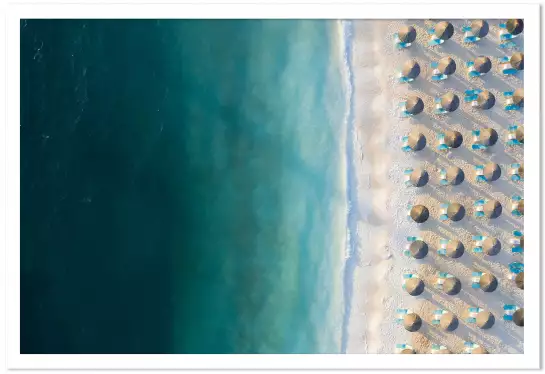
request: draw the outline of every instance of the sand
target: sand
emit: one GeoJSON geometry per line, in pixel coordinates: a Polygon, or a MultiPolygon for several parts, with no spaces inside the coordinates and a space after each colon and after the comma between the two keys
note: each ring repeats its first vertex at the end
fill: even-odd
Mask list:
{"type": "MultiPolygon", "coordinates": [[[[490,34],[477,45],[468,48],[462,44],[461,28],[465,21],[452,21],[456,31],[454,37],[441,46],[428,47],[426,29],[435,23],[430,21],[354,21],[355,138],[354,142],[358,185],[357,243],[358,266],[354,274],[354,284],[347,353],[394,353],[396,343],[412,344],[418,353],[430,353],[431,344],[443,344],[454,353],[462,353],[465,340],[484,346],[490,353],[523,353],[523,328],[502,320],[504,303],[524,306],[523,294],[508,277],[508,264],[514,261],[523,262],[521,256],[512,256],[509,250],[509,239],[514,229],[523,230],[523,220],[508,213],[510,196],[516,194],[523,196],[522,184],[509,181],[506,168],[510,163],[523,161],[522,147],[511,149],[504,147],[508,125],[524,122],[521,112],[508,113],[503,110],[502,92],[523,86],[523,74],[505,79],[497,70],[497,58],[509,53],[497,47],[497,21],[489,20],[490,34]],[[496,107],[483,113],[462,102],[465,89],[484,87],[496,95],[496,107]],[[425,112],[412,119],[399,119],[396,109],[399,102],[408,92],[415,92],[425,101],[425,112]],[[497,220],[478,220],[473,217],[473,201],[492,197],[500,201],[505,210],[497,220]],[[499,142],[487,152],[472,151],[471,146],[471,130],[490,126],[498,131],[499,142]],[[465,322],[465,310],[472,305],[492,311],[497,321],[491,329],[483,330],[465,322]],[[430,63],[448,54],[457,62],[457,72],[445,81],[432,83],[430,63]],[[433,97],[453,90],[462,100],[459,110],[446,116],[433,114],[433,97]],[[473,253],[472,235],[479,234],[497,237],[502,243],[501,253],[492,257],[473,253]],[[461,147],[446,154],[437,152],[437,132],[455,128],[463,134],[464,142],[461,147]],[[456,275],[462,283],[462,290],[457,296],[449,296],[432,286],[437,270],[456,275]],[[484,164],[490,161],[498,163],[502,169],[502,178],[490,184],[474,181],[473,164],[484,164]],[[397,308],[409,308],[420,314],[424,322],[419,332],[411,333],[395,322],[397,308]],[[466,215],[461,222],[439,222],[439,204],[450,201],[462,202],[466,209],[466,215]],[[401,151],[401,138],[413,129],[421,131],[427,137],[427,147],[421,152],[408,154],[401,151]],[[407,236],[422,236],[430,246],[428,256],[420,261],[403,255],[407,236]],[[498,278],[499,286],[493,294],[470,288],[472,271],[490,272],[498,278]],[[393,34],[404,24],[416,26],[418,38],[408,50],[398,51],[393,46],[393,34]],[[492,70],[485,77],[468,79],[465,62],[481,55],[489,56],[493,64],[492,70]],[[431,177],[428,185],[419,189],[405,187],[403,172],[406,167],[424,167],[431,177]],[[457,315],[461,322],[454,332],[446,332],[431,324],[434,309],[445,309],[457,315]],[[413,83],[398,84],[394,73],[411,57],[420,62],[421,74],[413,83]],[[436,254],[440,238],[461,240],[467,250],[461,258],[451,259],[436,254]],[[465,180],[460,186],[439,186],[439,169],[454,165],[464,170],[465,180]],[[402,290],[402,275],[408,272],[417,273],[425,282],[426,290],[416,298],[402,290]],[[426,223],[418,225],[407,220],[407,203],[426,205],[430,210],[430,218],[426,223]]],[[[523,52],[522,37],[517,40],[523,52]]]]}

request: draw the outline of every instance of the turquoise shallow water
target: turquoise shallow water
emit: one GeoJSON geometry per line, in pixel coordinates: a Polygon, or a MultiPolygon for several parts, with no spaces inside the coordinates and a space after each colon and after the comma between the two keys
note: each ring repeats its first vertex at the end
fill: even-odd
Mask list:
{"type": "Polygon", "coordinates": [[[21,348],[22,352],[101,353],[335,353],[341,350],[342,292],[342,257],[345,250],[346,216],[344,145],[346,101],[334,21],[153,21],[28,21],[21,23],[21,348]]]}

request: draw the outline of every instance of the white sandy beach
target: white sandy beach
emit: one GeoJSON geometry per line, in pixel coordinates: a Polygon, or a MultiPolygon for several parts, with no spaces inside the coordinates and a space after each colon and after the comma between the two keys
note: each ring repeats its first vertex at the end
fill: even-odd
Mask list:
{"type": "MultiPolygon", "coordinates": [[[[354,150],[358,187],[357,228],[357,257],[359,264],[354,274],[354,284],[347,353],[394,353],[396,343],[412,344],[417,353],[430,353],[431,344],[443,344],[453,353],[462,353],[465,340],[477,343],[492,353],[523,353],[523,328],[502,319],[504,303],[524,307],[523,293],[508,276],[508,263],[523,260],[521,256],[512,256],[508,249],[512,230],[523,230],[523,219],[511,216],[509,210],[511,194],[523,195],[523,184],[510,181],[506,167],[513,162],[523,162],[523,148],[505,148],[507,128],[514,123],[523,124],[523,112],[505,112],[501,92],[523,87],[523,74],[507,78],[498,73],[497,60],[511,51],[498,49],[498,20],[489,20],[490,34],[476,45],[469,47],[462,44],[463,34],[460,30],[468,21],[450,20],[455,29],[454,37],[441,46],[429,47],[427,29],[438,21],[362,21],[354,21],[353,69],[355,90],[355,133],[354,150]],[[488,111],[480,111],[463,102],[464,90],[484,87],[496,95],[496,106],[488,111]],[[492,196],[503,204],[503,214],[496,220],[478,220],[473,217],[473,201],[492,196]],[[397,105],[410,91],[419,95],[425,103],[425,112],[411,119],[400,119],[396,112],[397,105]],[[471,150],[471,130],[493,127],[499,134],[498,144],[484,152],[471,150]],[[472,235],[479,234],[497,237],[502,243],[502,250],[496,257],[473,253],[472,235]],[[495,315],[495,325],[486,331],[464,321],[464,311],[471,306],[487,309],[495,315]],[[461,99],[459,110],[444,116],[433,114],[433,98],[448,91],[454,91],[461,99]],[[445,81],[432,83],[430,63],[450,55],[457,63],[456,73],[445,81]],[[436,271],[447,272],[460,278],[462,290],[457,296],[449,296],[433,287],[436,271]],[[437,151],[437,132],[451,129],[461,132],[465,138],[462,146],[446,154],[437,151]],[[424,323],[418,332],[410,333],[395,322],[396,308],[410,308],[421,316],[424,323]],[[473,165],[497,162],[502,168],[501,178],[493,183],[475,182],[473,165]],[[466,215],[461,222],[439,221],[439,204],[451,201],[461,202],[466,207],[466,215]],[[423,188],[409,188],[404,185],[403,170],[408,167],[424,167],[430,175],[430,182],[423,188]],[[454,332],[446,332],[431,324],[434,309],[449,310],[458,316],[460,324],[454,332]],[[403,255],[407,236],[420,236],[430,245],[427,258],[417,260],[403,255]],[[483,77],[468,79],[465,62],[481,55],[489,56],[494,68],[483,77]],[[494,274],[499,282],[498,289],[490,294],[471,287],[471,275],[475,270],[494,274]],[[403,25],[413,25],[417,31],[417,40],[409,49],[399,51],[394,48],[393,35],[403,25]],[[465,247],[465,254],[456,260],[436,254],[440,238],[461,240],[465,247]],[[416,128],[427,137],[427,146],[422,152],[406,153],[401,150],[403,137],[416,128]],[[395,73],[408,59],[417,59],[421,68],[420,76],[411,84],[397,83],[395,73]],[[439,186],[439,169],[453,165],[464,170],[466,180],[459,186],[439,186]],[[402,289],[402,275],[408,272],[416,273],[424,280],[426,290],[415,298],[402,289]],[[407,219],[407,203],[426,205],[430,211],[430,220],[419,225],[407,219]]],[[[517,42],[523,52],[523,43],[520,37],[517,42]]]]}

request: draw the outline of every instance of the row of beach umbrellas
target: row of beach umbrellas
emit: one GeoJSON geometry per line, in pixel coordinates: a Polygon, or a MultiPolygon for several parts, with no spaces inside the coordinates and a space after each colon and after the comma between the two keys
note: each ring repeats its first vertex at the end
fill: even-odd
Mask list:
{"type": "MultiPolygon", "coordinates": [[[[495,219],[501,215],[503,209],[501,203],[496,200],[488,200],[483,207],[483,211],[485,216],[491,219],[495,219]]],[[[429,218],[429,209],[423,205],[419,204],[411,207],[410,213],[409,214],[412,220],[417,223],[425,223],[429,218]]],[[[455,202],[448,204],[446,216],[453,221],[460,221],[465,215],[465,209],[463,205],[455,202]]],[[[520,201],[518,209],[523,211],[523,201],[520,201]]]]}
{"type": "MultiPolygon", "coordinates": [[[[409,181],[412,186],[417,187],[421,187],[426,186],[429,181],[429,174],[424,168],[415,168],[409,175],[409,181]]],[[[462,169],[456,166],[452,166],[446,169],[445,178],[449,185],[459,185],[464,181],[465,175],[462,169]]],[[[501,167],[496,163],[490,162],[484,165],[482,172],[488,183],[498,180],[501,175],[501,167]]],[[[523,164],[519,169],[519,172],[523,178],[523,164]]]]}
{"type": "MultiPolygon", "coordinates": [[[[435,26],[433,30],[434,36],[444,41],[449,40],[454,34],[454,27],[449,21],[440,21],[435,26]]],[[[473,20],[470,26],[472,34],[482,39],[488,35],[489,31],[489,25],[487,21],[483,20],[473,20]]],[[[406,43],[413,43],[416,39],[417,34],[416,29],[412,26],[402,26],[398,32],[398,36],[401,42],[406,43]]],[[[523,32],[524,27],[524,23],[522,19],[509,19],[506,23],[506,30],[512,35],[517,35],[523,32]]]]}
{"type": "MultiPolygon", "coordinates": [[[[484,128],[479,131],[478,139],[479,143],[488,146],[492,146],[496,144],[499,138],[497,131],[492,128],[484,128]]],[[[407,144],[413,151],[419,151],[425,148],[427,141],[425,136],[419,132],[413,131],[408,135],[407,144]]],[[[450,148],[457,149],[463,144],[463,135],[459,132],[455,130],[449,130],[444,133],[443,142],[450,148]]],[[[524,143],[524,127],[518,127],[514,132],[515,137],[520,143],[524,143]]]]}

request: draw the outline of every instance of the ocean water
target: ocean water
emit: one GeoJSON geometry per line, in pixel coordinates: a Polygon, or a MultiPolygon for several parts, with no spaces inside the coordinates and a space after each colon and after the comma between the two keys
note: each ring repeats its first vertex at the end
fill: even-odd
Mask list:
{"type": "Polygon", "coordinates": [[[340,353],[343,317],[343,273],[347,231],[346,163],[347,83],[338,21],[304,20],[29,20],[21,22],[21,353],[340,353]]]}

